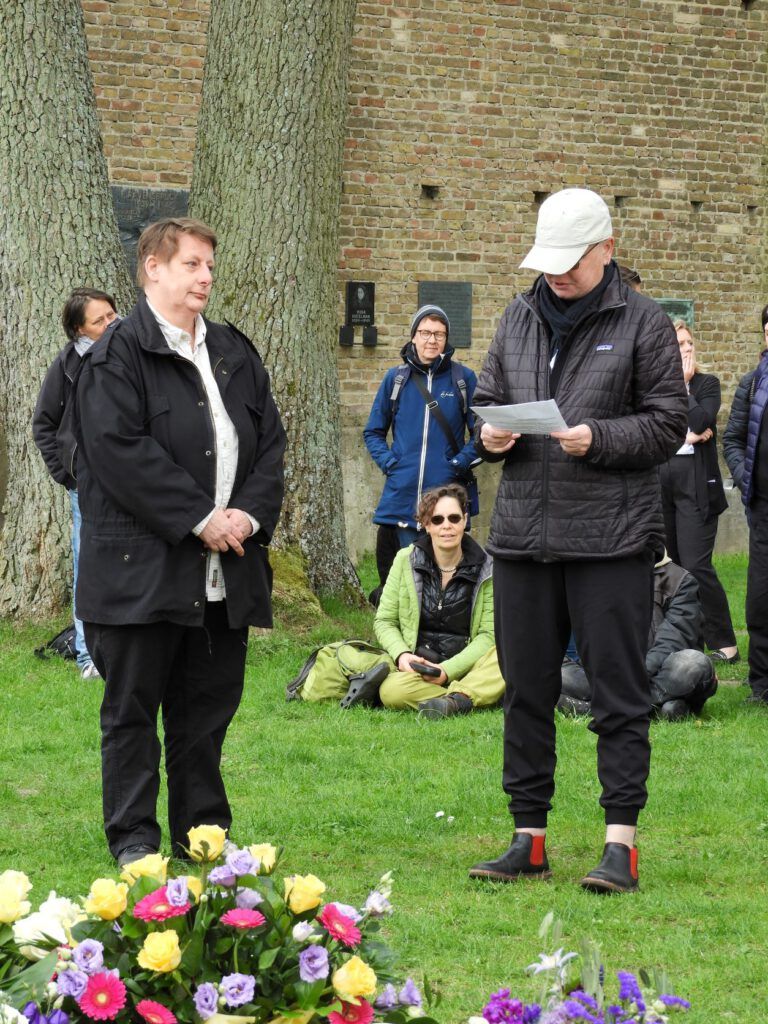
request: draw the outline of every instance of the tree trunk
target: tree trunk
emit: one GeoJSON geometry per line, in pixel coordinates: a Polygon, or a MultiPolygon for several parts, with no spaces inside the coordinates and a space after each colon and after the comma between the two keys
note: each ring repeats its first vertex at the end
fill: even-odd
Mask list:
{"type": "Polygon", "coordinates": [[[8,476],[2,500],[0,559],[0,615],[47,615],[58,609],[68,594],[69,510],[64,490],[50,480],[31,437],[31,415],[45,371],[65,339],[60,320],[62,305],[73,286],[88,285],[111,291],[124,309],[131,300],[132,291],[115,221],[96,113],[80,0],[13,0],[3,5],[3,22],[0,34],[0,442],[8,476]]]}
{"type": "Polygon", "coordinates": [[[347,90],[347,66],[355,12],[355,0],[216,0],[212,8],[190,204],[193,214],[211,225],[219,235],[212,313],[231,320],[253,339],[271,373],[275,396],[288,433],[286,498],[277,542],[300,547],[313,589],[337,591],[357,582],[346,548],[340,437],[340,399],[336,364],[338,223],[347,90]]]}

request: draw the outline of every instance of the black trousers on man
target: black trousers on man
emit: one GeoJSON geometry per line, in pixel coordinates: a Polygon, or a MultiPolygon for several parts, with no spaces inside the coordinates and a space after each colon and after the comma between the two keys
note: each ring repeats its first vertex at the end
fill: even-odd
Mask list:
{"type": "Polygon", "coordinates": [[[650,765],[650,694],[645,662],[652,612],[653,560],[650,554],[614,560],[543,563],[494,559],[495,634],[500,664],[505,681],[503,786],[517,827],[545,827],[553,793],[556,760],[554,711],[561,690],[561,665],[571,629],[592,686],[592,721],[589,728],[597,734],[598,769],[606,824],[634,825],[647,797],[646,782],[650,765]]]}
{"type": "Polygon", "coordinates": [[[746,598],[746,623],[749,636],[749,674],[748,681],[754,696],[768,702],[768,499],[755,497],[750,506],[749,557],[746,598]]]}
{"type": "Polygon", "coordinates": [[[203,627],[188,627],[169,622],[119,626],[85,623],[87,646],[106,684],[101,708],[103,809],[106,836],[113,856],[133,843],[160,847],[161,831],[156,816],[161,748],[157,733],[157,713],[162,708],[170,833],[174,854],[182,854],[190,827],[212,823],[226,829],[231,825],[231,813],[220,771],[221,752],[227,730],[242,696],[248,629],[229,629],[225,602],[208,602],[203,627]]]}
{"type": "Polygon", "coordinates": [[[708,647],[713,650],[737,645],[732,624],[727,597],[712,562],[719,518],[700,511],[696,498],[694,456],[675,456],[661,467],[660,473],[667,551],[672,561],[689,571],[697,580],[704,621],[704,639],[708,647]]]}

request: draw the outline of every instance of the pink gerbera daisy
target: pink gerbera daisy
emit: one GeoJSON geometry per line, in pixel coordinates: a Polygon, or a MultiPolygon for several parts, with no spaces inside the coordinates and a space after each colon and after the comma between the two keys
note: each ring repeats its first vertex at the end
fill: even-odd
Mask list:
{"type": "Polygon", "coordinates": [[[361,934],[352,919],[343,914],[332,904],[327,904],[318,916],[320,921],[332,937],[347,946],[355,946],[361,941],[361,934]]]}
{"type": "Polygon", "coordinates": [[[85,991],[78,1001],[79,1007],[86,1016],[96,1020],[113,1020],[125,1005],[126,999],[126,988],[122,981],[113,974],[106,972],[100,972],[89,977],[85,991]]]}
{"type": "Polygon", "coordinates": [[[150,1000],[145,999],[136,1004],[136,1010],[142,1018],[150,1024],[177,1024],[177,1019],[173,1013],[160,1003],[150,1000]]]}
{"type": "Polygon", "coordinates": [[[169,901],[166,887],[164,886],[141,899],[134,907],[133,913],[136,918],[146,921],[162,921],[172,917],[181,916],[190,909],[191,904],[187,902],[179,906],[173,904],[169,901]]]}
{"type": "Polygon", "coordinates": [[[241,929],[248,929],[257,927],[265,923],[265,919],[264,915],[255,910],[244,908],[231,909],[224,913],[220,919],[221,923],[230,926],[241,929]]]}
{"type": "Polygon", "coordinates": [[[358,1005],[353,1004],[342,1001],[342,1008],[341,1012],[333,1011],[328,1014],[328,1021],[332,1024],[370,1024],[374,1016],[374,1010],[372,1005],[361,998],[358,1005]]]}

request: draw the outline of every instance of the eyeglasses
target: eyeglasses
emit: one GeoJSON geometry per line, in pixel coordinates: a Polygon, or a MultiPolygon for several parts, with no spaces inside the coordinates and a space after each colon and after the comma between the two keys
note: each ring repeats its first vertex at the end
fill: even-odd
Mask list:
{"type": "Polygon", "coordinates": [[[416,332],[422,341],[427,342],[433,337],[437,343],[444,342],[447,338],[447,333],[444,331],[433,331],[422,329],[420,329],[416,332]]]}
{"type": "Polygon", "coordinates": [[[430,521],[432,525],[438,526],[443,524],[443,522],[447,519],[449,523],[456,525],[464,519],[464,515],[457,513],[452,513],[445,516],[438,514],[432,516],[430,521]]]}
{"type": "Polygon", "coordinates": [[[589,246],[586,250],[581,257],[570,269],[569,273],[578,270],[581,263],[601,242],[597,242],[589,246]]]}

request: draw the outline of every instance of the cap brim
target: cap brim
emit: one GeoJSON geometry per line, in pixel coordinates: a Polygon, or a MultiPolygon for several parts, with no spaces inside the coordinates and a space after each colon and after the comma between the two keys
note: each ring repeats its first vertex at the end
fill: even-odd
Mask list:
{"type": "Polygon", "coordinates": [[[591,243],[587,243],[565,248],[560,247],[556,248],[538,245],[533,246],[520,265],[521,269],[531,269],[543,273],[553,275],[563,274],[573,268],[589,248],[591,243]]]}

